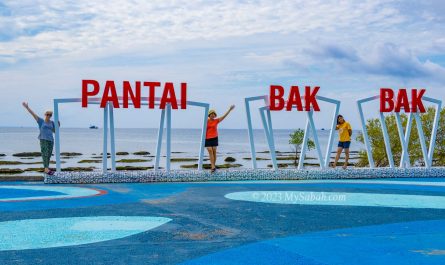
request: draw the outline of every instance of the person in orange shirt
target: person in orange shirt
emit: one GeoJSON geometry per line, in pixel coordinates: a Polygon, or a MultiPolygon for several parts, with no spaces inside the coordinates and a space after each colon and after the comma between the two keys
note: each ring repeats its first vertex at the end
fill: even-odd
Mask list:
{"type": "Polygon", "coordinates": [[[333,166],[333,168],[335,168],[342,152],[344,148],[345,154],[345,161],[342,169],[346,169],[348,165],[349,155],[349,150],[351,141],[352,129],[351,125],[347,122],[345,120],[343,116],[338,114],[337,119],[337,125],[335,129],[339,131],[339,139],[337,153],[333,166]]]}
{"type": "Polygon", "coordinates": [[[217,127],[219,123],[223,121],[227,116],[235,107],[234,105],[231,105],[228,110],[224,115],[217,119],[217,115],[215,110],[210,110],[208,114],[208,117],[206,135],[205,146],[209,154],[210,161],[211,165],[211,173],[215,172],[216,168],[215,163],[216,165],[216,152],[218,144],[218,131],[217,127]]]}

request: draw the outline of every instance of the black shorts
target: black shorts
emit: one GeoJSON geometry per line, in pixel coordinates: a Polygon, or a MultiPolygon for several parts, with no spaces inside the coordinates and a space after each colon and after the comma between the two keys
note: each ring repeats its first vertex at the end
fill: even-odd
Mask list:
{"type": "Polygon", "coordinates": [[[218,146],[218,137],[214,137],[216,138],[210,138],[205,140],[205,147],[214,147],[218,146]]]}

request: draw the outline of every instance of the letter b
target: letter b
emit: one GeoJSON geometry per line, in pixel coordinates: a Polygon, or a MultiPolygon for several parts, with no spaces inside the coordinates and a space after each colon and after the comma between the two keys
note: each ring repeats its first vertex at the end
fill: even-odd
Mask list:
{"type": "Polygon", "coordinates": [[[284,92],[284,88],[281,86],[275,85],[271,85],[270,88],[270,95],[269,99],[270,105],[270,110],[281,110],[284,108],[285,102],[283,98],[284,92]]]}
{"type": "Polygon", "coordinates": [[[380,91],[380,112],[391,112],[394,108],[394,103],[393,99],[394,95],[394,91],[392,89],[388,88],[381,88],[380,91]]]}

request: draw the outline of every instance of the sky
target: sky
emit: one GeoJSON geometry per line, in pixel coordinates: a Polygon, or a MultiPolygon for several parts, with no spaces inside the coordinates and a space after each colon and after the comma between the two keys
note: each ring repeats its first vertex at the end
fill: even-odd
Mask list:
{"type": "MultiPolygon", "coordinates": [[[[237,106],[230,116],[221,124],[221,128],[246,128],[244,97],[267,95],[271,85],[293,86],[321,86],[319,95],[341,100],[341,112],[354,128],[360,127],[356,101],[365,97],[377,95],[381,87],[402,88],[425,88],[429,97],[445,100],[445,1],[389,1],[383,0],[339,1],[318,0],[313,1],[215,0],[196,1],[190,0],[154,0],[150,1],[128,0],[86,1],[36,0],[0,1],[0,126],[35,126],[34,122],[20,104],[25,100],[38,115],[51,108],[53,98],[77,98],[81,96],[81,80],[94,79],[104,84],[105,80],[130,81],[188,82],[188,100],[208,102],[221,116],[232,103],[237,106]]],[[[60,106],[62,127],[86,127],[92,124],[102,126],[102,112],[96,105],[83,110],[77,102],[60,106]]],[[[117,127],[158,127],[160,110],[136,109],[119,110],[115,114],[117,127]]],[[[190,107],[187,111],[173,111],[173,126],[179,128],[199,128],[202,121],[202,109],[190,107]]],[[[297,128],[305,126],[306,113],[288,112],[276,112],[272,114],[274,128],[297,128]]],[[[327,128],[332,118],[333,106],[322,103],[322,111],[315,114],[317,126],[327,128]]],[[[369,103],[366,107],[366,118],[377,117],[378,111],[377,104],[369,103]]],[[[260,118],[256,110],[261,104],[252,104],[254,127],[260,128],[260,118]]]]}

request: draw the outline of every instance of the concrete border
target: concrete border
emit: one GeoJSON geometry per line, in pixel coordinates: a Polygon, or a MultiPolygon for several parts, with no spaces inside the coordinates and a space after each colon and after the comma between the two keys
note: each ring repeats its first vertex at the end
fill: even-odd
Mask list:
{"type": "Polygon", "coordinates": [[[195,182],[218,181],[268,180],[295,180],[318,179],[368,179],[391,178],[418,178],[445,177],[445,167],[437,167],[429,168],[414,167],[410,168],[357,168],[344,170],[342,169],[281,169],[277,170],[265,169],[257,169],[259,170],[247,169],[219,170],[214,173],[208,171],[188,170],[172,170],[168,172],[164,170],[154,171],[123,171],[103,173],[99,171],[95,172],[58,172],[51,176],[49,175],[45,176],[44,182],[48,184],[86,184],[109,183],[136,183],[159,182],[195,182]]]}

